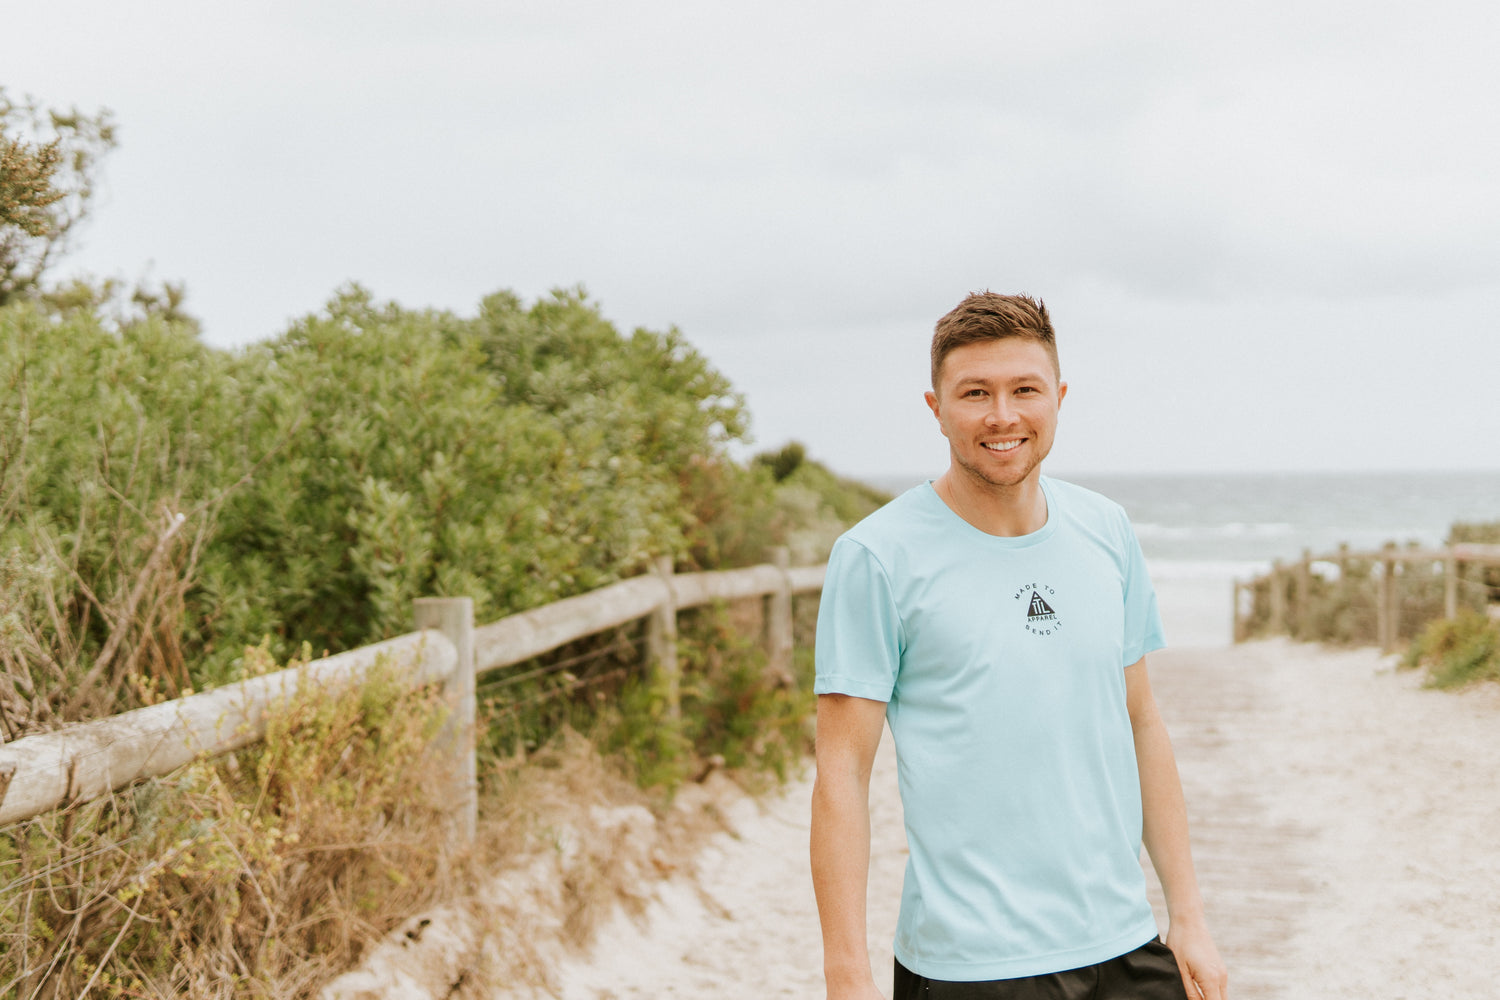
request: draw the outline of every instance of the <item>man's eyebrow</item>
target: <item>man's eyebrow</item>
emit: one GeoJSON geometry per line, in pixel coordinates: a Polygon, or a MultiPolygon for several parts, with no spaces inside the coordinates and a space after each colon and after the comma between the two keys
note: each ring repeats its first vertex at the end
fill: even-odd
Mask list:
{"type": "Polygon", "coordinates": [[[1046,375],[1039,370],[1034,372],[1023,373],[1005,378],[993,378],[977,374],[960,375],[954,384],[960,386],[970,384],[987,385],[995,383],[1014,384],[1046,380],[1046,375]]]}

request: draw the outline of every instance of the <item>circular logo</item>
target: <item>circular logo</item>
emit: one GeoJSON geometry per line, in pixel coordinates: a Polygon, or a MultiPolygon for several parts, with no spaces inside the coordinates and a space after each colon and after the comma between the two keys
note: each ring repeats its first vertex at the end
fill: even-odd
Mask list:
{"type": "Polygon", "coordinates": [[[1052,587],[1039,583],[1028,583],[1017,590],[1013,596],[1014,601],[1021,606],[1024,613],[1024,629],[1037,636],[1051,636],[1061,629],[1062,624],[1055,607],[1056,593],[1052,587]]]}

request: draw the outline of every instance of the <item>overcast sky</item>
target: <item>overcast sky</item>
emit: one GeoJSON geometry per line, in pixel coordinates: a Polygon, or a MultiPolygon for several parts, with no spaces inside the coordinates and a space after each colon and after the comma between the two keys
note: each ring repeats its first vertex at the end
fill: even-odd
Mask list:
{"type": "Polygon", "coordinates": [[[9,8],[0,35],[0,85],[50,104],[113,109],[120,128],[93,219],[59,272],[184,281],[210,342],[227,347],[270,337],[351,279],[404,304],[472,312],[482,295],[506,287],[528,298],[581,282],[621,328],[678,326],[748,397],[757,448],[799,439],[834,468],[853,474],[933,474],[946,466],[946,447],[922,401],[931,324],[970,290],[1027,291],[1048,301],[1070,390],[1050,467],[1054,472],[1500,468],[1500,6],[1486,2],[1307,2],[880,3],[390,2],[52,2],[9,8]]]}

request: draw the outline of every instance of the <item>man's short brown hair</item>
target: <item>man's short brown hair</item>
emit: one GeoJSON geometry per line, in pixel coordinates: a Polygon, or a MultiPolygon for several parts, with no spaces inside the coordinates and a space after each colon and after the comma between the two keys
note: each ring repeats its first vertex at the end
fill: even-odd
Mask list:
{"type": "Polygon", "coordinates": [[[1060,371],[1054,333],[1044,302],[1025,295],[1002,295],[986,291],[972,293],[937,322],[931,345],[931,374],[933,391],[937,391],[942,368],[947,356],[957,348],[972,343],[1016,337],[1031,339],[1040,342],[1051,356],[1055,373],[1060,381],[1060,371]]]}

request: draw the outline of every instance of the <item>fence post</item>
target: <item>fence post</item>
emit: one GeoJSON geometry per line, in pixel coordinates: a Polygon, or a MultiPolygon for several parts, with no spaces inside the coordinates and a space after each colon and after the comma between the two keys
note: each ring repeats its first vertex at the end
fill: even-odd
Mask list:
{"type": "Polygon", "coordinates": [[[1270,616],[1269,629],[1270,635],[1280,635],[1286,632],[1286,597],[1282,579],[1281,563],[1279,559],[1273,561],[1269,578],[1270,616]]]}
{"type": "Polygon", "coordinates": [[[774,677],[790,682],[792,677],[793,643],[792,592],[789,574],[790,564],[789,548],[777,545],[770,550],[771,561],[780,572],[780,582],[777,590],[766,597],[766,639],[768,654],[768,672],[774,677]]]}
{"type": "Polygon", "coordinates": [[[414,601],[415,628],[436,630],[452,641],[457,651],[457,660],[453,674],[444,682],[444,695],[449,705],[450,714],[439,743],[454,755],[453,794],[457,833],[463,843],[471,843],[476,836],[477,814],[477,779],[475,753],[475,674],[473,601],[468,597],[418,598],[414,601]]]}
{"type": "Polygon", "coordinates": [[[1232,643],[1241,643],[1245,637],[1245,621],[1241,611],[1241,595],[1243,584],[1237,579],[1232,582],[1232,643]]]}
{"type": "Polygon", "coordinates": [[[671,585],[673,570],[673,559],[669,556],[659,556],[654,561],[653,570],[666,586],[666,597],[648,619],[647,647],[653,670],[667,701],[669,719],[680,720],[680,670],[677,652],[677,629],[675,595],[671,585]]]}
{"type": "Polygon", "coordinates": [[[1444,562],[1444,574],[1445,578],[1444,597],[1445,618],[1450,620],[1457,617],[1459,564],[1454,552],[1451,547],[1446,550],[1444,562]]]}
{"type": "Polygon", "coordinates": [[[1394,649],[1398,630],[1396,618],[1398,609],[1394,554],[1396,547],[1395,542],[1388,542],[1383,546],[1382,573],[1377,598],[1377,630],[1382,653],[1389,653],[1394,649]]]}
{"type": "Polygon", "coordinates": [[[1353,589],[1350,579],[1350,575],[1352,567],[1349,552],[1349,546],[1346,541],[1339,544],[1337,564],[1339,577],[1338,584],[1338,599],[1337,606],[1342,609],[1348,609],[1353,602],[1353,589]]]}
{"type": "Polygon", "coordinates": [[[1313,638],[1311,626],[1312,613],[1310,605],[1311,577],[1311,550],[1304,547],[1301,560],[1297,566],[1294,581],[1294,591],[1295,605],[1293,617],[1293,634],[1295,638],[1305,641],[1313,638]]]}

